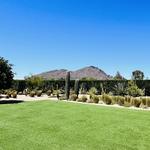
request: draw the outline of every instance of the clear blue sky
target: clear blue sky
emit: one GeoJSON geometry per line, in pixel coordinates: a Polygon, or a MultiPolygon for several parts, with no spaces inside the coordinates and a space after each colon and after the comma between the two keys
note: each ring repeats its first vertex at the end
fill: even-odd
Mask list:
{"type": "Polygon", "coordinates": [[[54,69],[65,68],[72,70],[91,65],[97,66],[102,69],[107,73],[113,75],[119,70],[125,77],[130,78],[132,70],[139,69],[145,72],[145,77],[150,77],[150,1],[148,0],[0,0],[0,56],[4,57],[14,64],[14,71],[17,73],[15,78],[21,78],[32,73],[34,74],[54,69]]]}

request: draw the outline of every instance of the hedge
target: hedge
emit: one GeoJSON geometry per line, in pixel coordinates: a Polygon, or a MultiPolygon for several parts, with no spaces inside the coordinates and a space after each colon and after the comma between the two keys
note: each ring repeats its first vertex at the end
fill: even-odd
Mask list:
{"type": "Polygon", "coordinates": [[[25,88],[26,89],[27,88],[26,81],[24,80],[14,80],[13,83],[12,88],[17,91],[19,92],[23,92],[25,88]]]}
{"type": "MultiPolygon", "coordinates": [[[[92,87],[93,87],[97,88],[100,93],[102,92],[102,88],[106,93],[112,92],[115,89],[116,85],[120,83],[120,84],[124,84],[124,86],[127,86],[129,80],[97,80],[85,81],[80,80],[79,83],[79,87],[81,88],[85,90],[83,91],[87,91],[92,87]]],[[[39,86],[38,88],[47,91],[45,90],[54,89],[65,89],[65,80],[44,80],[40,88],[39,86]]],[[[150,80],[137,80],[136,82],[137,86],[141,89],[145,89],[145,94],[146,96],[150,96],[150,80]]],[[[14,80],[12,88],[13,88],[18,91],[23,91],[26,87],[27,89],[27,85],[25,80],[14,80]]],[[[70,83],[71,89],[74,89],[74,85],[75,81],[73,80],[71,80],[70,83]]]]}

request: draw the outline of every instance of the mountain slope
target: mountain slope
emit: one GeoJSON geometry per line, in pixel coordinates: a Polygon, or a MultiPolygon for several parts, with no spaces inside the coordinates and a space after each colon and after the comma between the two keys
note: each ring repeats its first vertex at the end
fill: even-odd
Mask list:
{"type": "MultiPolygon", "coordinates": [[[[91,78],[99,80],[109,80],[111,77],[105,73],[105,72],[97,67],[92,66],[88,66],[90,67],[86,67],[75,71],[70,71],[71,75],[71,79],[78,79],[87,78],[91,78]]],[[[45,72],[37,75],[35,76],[39,76],[45,79],[59,79],[64,78],[66,77],[66,73],[69,71],[65,69],[59,69],[61,70],[56,70],[45,72]]]]}

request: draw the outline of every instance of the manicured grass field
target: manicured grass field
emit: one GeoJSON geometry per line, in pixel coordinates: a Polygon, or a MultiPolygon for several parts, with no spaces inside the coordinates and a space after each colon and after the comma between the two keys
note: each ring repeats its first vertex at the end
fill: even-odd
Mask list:
{"type": "Polygon", "coordinates": [[[146,111],[142,111],[123,109],[102,107],[98,106],[94,106],[62,102],[48,101],[42,101],[38,102],[27,102],[18,104],[14,104],[0,105],[0,150],[150,150],[150,112],[146,111]]]}

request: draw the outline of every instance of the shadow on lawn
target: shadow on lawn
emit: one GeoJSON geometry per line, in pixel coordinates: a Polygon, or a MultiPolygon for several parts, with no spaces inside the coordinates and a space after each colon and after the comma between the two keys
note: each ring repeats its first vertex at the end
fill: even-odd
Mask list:
{"type": "Polygon", "coordinates": [[[3,104],[16,104],[24,102],[23,100],[0,100],[0,105],[3,104]]]}

